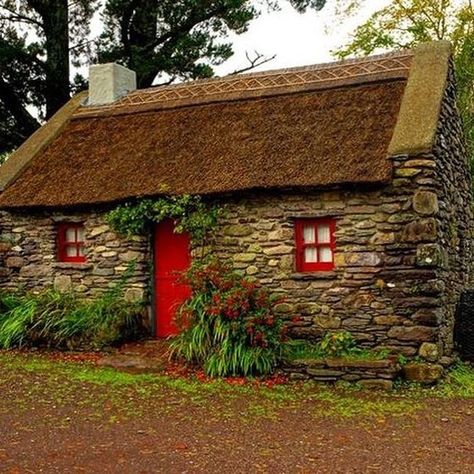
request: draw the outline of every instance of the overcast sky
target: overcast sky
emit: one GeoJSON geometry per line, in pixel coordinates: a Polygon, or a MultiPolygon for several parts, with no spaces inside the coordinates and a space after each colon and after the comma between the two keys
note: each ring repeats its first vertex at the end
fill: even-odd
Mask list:
{"type": "Polygon", "coordinates": [[[319,63],[333,60],[331,56],[331,51],[346,43],[349,39],[356,26],[368,18],[371,14],[387,5],[390,0],[374,0],[366,1],[364,7],[352,18],[348,19],[341,24],[341,18],[335,15],[334,0],[328,0],[325,8],[319,12],[308,11],[304,14],[299,14],[288,4],[283,2],[281,11],[262,14],[258,19],[252,22],[248,31],[241,35],[233,35],[232,39],[234,45],[235,55],[228,61],[215,69],[219,75],[230,73],[246,64],[245,51],[251,53],[255,50],[267,56],[277,55],[275,59],[269,63],[263,65],[258,69],[271,69],[319,63]]]}
{"type": "MultiPolygon", "coordinates": [[[[234,45],[235,55],[220,66],[216,67],[216,73],[221,76],[233,72],[249,64],[244,53],[248,52],[252,57],[255,50],[266,56],[277,56],[271,61],[253,70],[266,70],[319,63],[334,60],[331,56],[331,51],[347,43],[356,26],[368,18],[371,14],[387,5],[391,0],[366,0],[357,15],[342,22],[341,16],[335,16],[335,3],[344,4],[345,0],[327,0],[327,4],[324,9],[319,12],[310,9],[304,14],[300,14],[286,2],[280,2],[282,10],[274,12],[263,12],[259,18],[251,23],[248,31],[240,35],[232,35],[230,39],[234,45]]],[[[101,32],[100,14],[93,19],[92,32],[93,37],[101,32]]],[[[83,74],[87,75],[87,67],[79,68],[83,74]]]]}

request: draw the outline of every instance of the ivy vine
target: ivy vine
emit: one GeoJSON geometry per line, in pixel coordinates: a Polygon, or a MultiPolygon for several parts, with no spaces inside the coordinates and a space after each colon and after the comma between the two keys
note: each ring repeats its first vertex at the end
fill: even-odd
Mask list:
{"type": "Polygon", "coordinates": [[[189,232],[193,244],[203,244],[209,233],[217,227],[218,219],[222,213],[222,207],[212,206],[204,202],[200,196],[182,195],[180,196],[171,196],[154,199],[143,199],[137,202],[129,202],[118,206],[107,214],[106,219],[113,229],[122,235],[131,236],[143,234],[148,230],[151,223],[158,223],[168,218],[175,220],[176,224],[175,230],[179,233],[189,232]]]}

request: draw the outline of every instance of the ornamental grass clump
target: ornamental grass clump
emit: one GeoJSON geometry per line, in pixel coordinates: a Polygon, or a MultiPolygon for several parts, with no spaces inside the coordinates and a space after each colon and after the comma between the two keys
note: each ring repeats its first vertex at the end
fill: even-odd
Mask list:
{"type": "Polygon", "coordinates": [[[37,293],[0,293],[0,348],[7,349],[14,347],[46,347],[58,349],[98,349],[138,338],[143,332],[142,320],[143,306],[142,301],[127,301],[122,294],[126,278],[126,274],[124,279],[105,293],[95,299],[85,299],[72,292],[62,293],[52,289],[37,293]]]}
{"type": "Polygon", "coordinates": [[[14,347],[46,347],[58,349],[67,349],[100,348],[136,338],[140,334],[142,306],[141,302],[129,302],[120,297],[111,297],[108,293],[94,300],[85,300],[73,293],[63,293],[53,290],[48,290],[37,294],[30,293],[18,294],[0,294],[0,348],[7,349],[14,347]]]}
{"type": "Polygon", "coordinates": [[[214,262],[194,265],[186,276],[186,281],[191,288],[191,296],[180,309],[177,320],[182,329],[180,334],[171,344],[171,354],[203,367],[205,373],[211,377],[261,375],[272,373],[281,355],[284,329],[282,319],[276,316],[273,309],[277,301],[270,297],[269,293],[257,284],[231,270],[229,266],[214,262]]]}

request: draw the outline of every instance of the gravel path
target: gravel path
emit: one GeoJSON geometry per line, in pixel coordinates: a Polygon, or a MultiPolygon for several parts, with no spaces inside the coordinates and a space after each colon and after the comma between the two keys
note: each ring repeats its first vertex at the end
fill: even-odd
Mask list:
{"type": "Polygon", "coordinates": [[[310,400],[311,391],[294,386],[282,391],[282,399],[269,395],[262,401],[255,398],[252,388],[244,390],[238,388],[210,390],[197,382],[189,383],[162,381],[151,389],[147,384],[127,385],[127,380],[93,383],[78,376],[68,368],[62,372],[44,367],[33,369],[15,364],[3,364],[0,357],[0,473],[185,473],[189,472],[230,473],[474,473],[474,400],[423,399],[420,403],[383,395],[353,393],[342,396],[334,390],[325,389],[310,400]],[[333,409],[331,397],[340,401],[337,410],[333,409]],[[389,410],[384,410],[391,402],[400,404],[389,410]],[[407,403],[407,413],[403,414],[403,403],[407,403]],[[411,403],[419,404],[412,410],[411,403]]]}

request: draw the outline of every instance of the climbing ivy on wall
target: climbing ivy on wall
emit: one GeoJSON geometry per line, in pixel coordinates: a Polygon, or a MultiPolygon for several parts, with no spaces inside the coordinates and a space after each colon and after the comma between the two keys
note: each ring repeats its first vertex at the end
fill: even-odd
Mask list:
{"type": "Polygon", "coordinates": [[[107,214],[106,219],[113,229],[124,235],[131,236],[146,233],[151,223],[158,223],[168,218],[176,220],[176,232],[189,232],[193,244],[203,244],[210,232],[217,227],[219,217],[223,211],[221,207],[206,204],[200,196],[181,195],[183,196],[171,196],[152,199],[143,199],[137,202],[129,202],[118,206],[107,214]]]}

